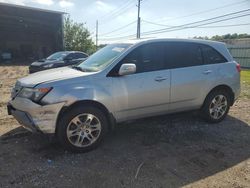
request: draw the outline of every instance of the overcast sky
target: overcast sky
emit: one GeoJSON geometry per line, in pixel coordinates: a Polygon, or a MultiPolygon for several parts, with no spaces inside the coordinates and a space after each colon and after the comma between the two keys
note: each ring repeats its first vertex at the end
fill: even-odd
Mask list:
{"type": "MultiPolygon", "coordinates": [[[[137,0],[0,0],[0,2],[4,2],[28,6],[41,8],[66,12],[70,14],[72,19],[78,22],[86,23],[86,26],[94,36],[96,19],[98,19],[100,24],[99,29],[100,39],[106,39],[101,42],[107,42],[108,38],[120,37],[130,35],[136,33],[136,26],[137,12],[137,0]],[[128,24],[131,25],[120,30],[118,29],[128,24]]],[[[243,10],[250,9],[250,0],[201,0],[141,0],[141,18],[145,21],[142,21],[141,32],[162,29],[166,28],[168,26],[176,26],[207,19],[229,13],[243,10]],[[148,22],[156,23],[161,25],[154,25],[148,22]]],[[[185,38],[197,36],[207,36],[220,35],[228,33],[250,33],[250,25],[225,27],[217,27],[217,26],[242,24],[250,24],[250,16],[247,16],[231,20],[212,24],[208,26],[215,26],[215,28],[192,28],[176,31],[167,32],[153,35],[149,35],[146,37],[172,37],[185,38]]],[[[238,15],[250,14],[250,11],[238,15]]]]}

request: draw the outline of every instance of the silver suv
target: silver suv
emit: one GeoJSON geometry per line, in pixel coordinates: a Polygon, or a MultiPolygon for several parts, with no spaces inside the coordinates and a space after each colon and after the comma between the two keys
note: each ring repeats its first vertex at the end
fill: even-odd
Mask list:
{"type": "Polygon", "coordinates": [[[84,62],[77,66],[61,68],[39,72],[18,80],[12,92],[11,99],[8,105],[8,112],[18,120],[20,124],[33,132],[54,133],[66,149],[79,152],[91,150],[99,144],[107,131],[114,128],[116,122],[120,122],[139,118],[190,110],[200,110],[203,117],[209,122],[216,123],[224,119],[240,92],[240,66],[233,60],[224,43],[201,40],[169,39],[156,39],[150,40],[128,42],[108,45],[91,56],[84,62]]]}

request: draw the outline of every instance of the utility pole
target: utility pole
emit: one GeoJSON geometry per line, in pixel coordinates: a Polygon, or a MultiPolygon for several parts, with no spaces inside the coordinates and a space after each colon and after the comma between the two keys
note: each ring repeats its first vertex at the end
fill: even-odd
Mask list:
{"type": "Polygon", "coordinates": [[[141,38],[140,37],[140,35],[141,31],[140,33],[141,25],[140,11],[140,4],[142,0],[138,0],[138,6],[137,4],[138,10],[137,24],[137,39],[141,38]]]}
{"type": "Polygon", "coordinates": [[[96,20],[96,51],[98,48],[98,20],[96,20]]]}

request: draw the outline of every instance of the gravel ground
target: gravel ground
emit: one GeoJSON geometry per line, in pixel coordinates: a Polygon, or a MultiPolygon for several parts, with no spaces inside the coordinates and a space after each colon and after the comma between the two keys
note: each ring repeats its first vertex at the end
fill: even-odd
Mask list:
{"type": "MultiPolygon", "coordinates": [[[[31,134],[24,129],[12,118],[6,114],[6,102],[9,96],[9,91],[17,78],[27,74],[27,67],[0,67],[0,87],[1,91],[0,98],[0,187],[98,187],[198,187],[250,187],[250,98],[243,95],[231,109],[228,117],[222,122],[218,124],[208,124],[198,117],[195,112],[168,115],[145,119],[119,124],[114,132],[109,134],[99,148],[88,153],[80,154],[74,154],[64,151],[55,140],[46,136],[31,134]]],[[[244,92],[250,91],[244,88],[244,92]]]]}

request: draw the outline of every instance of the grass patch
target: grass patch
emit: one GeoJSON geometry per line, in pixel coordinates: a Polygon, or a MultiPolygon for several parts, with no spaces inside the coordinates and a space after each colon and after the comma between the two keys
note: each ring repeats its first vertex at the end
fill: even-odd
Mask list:
{"type": "Polygon", "coordinates": [[[249,86],[250,82],[250,70],[242,70],[241,73],[241,80],[243,83],[244,84],[248,84],[249,86]]]}
{"type": "Polygon", "coordinates": [[[242,70],[241,73],[241,96],[244,97],[250,98],[250,70],[242,70]]]}

